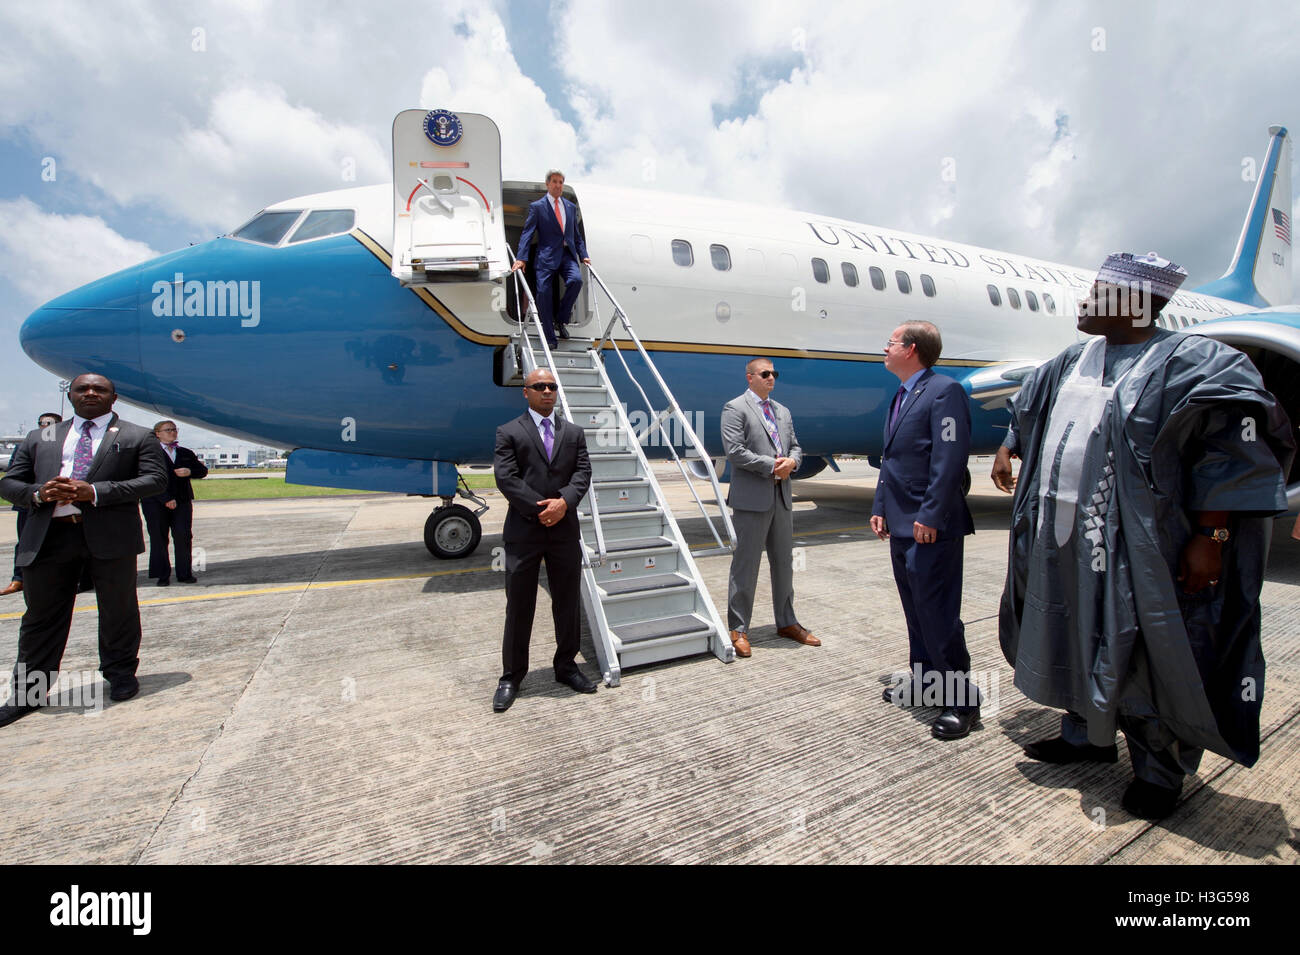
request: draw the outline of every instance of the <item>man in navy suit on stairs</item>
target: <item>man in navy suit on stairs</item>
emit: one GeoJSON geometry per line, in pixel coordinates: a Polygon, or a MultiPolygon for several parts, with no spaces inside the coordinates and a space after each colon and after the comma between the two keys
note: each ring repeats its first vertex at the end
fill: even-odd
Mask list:
{"type": "Polygon", "coordinates": [[[973,521],[962,491],[972,436],[969,399],[961,384],[932,370],[943,347],[938,328],[929,322],[908,322],[895,329],[885,349],[885,366],[902,381],[886,419],[884,447],[871,518],[872,531],[890,543],[893,570],[908,628],[912,674],[909,681],[886,688],[884,699],[898,705],[940,705],[944,709],[932,725],[932,736],[944,740],[963,738],[979,718],[979,692],[969,680],[970,659],[960,618],[964,535],[974,533],[973,521]],[[942,687],[942,699],[934,690],[942,687]]]}
{"type": "Polygon", "coordinates": [[[525,268],[529,245],[535,232],[538,239],[536,259],[536,297],[539,313],[549,345],[556,348],[558,338],[569,338],[566,326],[582,286],[580,263],[590,264],[584,239],[577,228],[576,205],[563,197],[564,175],[560,170],[550,170],[546,176],[547,195],[531,203],[517,249],[520,258],[513,263],[512,271],[525,268]],[[552,315],[552,284],[558,272],[564,283],[565,291],[557,314],[552,315]]]}

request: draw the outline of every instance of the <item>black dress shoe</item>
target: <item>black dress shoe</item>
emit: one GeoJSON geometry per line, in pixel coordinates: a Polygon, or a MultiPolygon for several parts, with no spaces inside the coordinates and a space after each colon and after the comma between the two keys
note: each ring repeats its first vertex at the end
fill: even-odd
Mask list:
{"type": "Polygon", "coordinates": [[[903,707],[911,707],[911,686],[907,683],[889,685],[883,690],[882,698],[887,704],[903,707]]]}
{"type": "Polygon", "coordinates": [[[1032,759],[1055,764],[1066,764],[1083,761],[1092,761],[1104,763],[1115,763],[1118,757],[1116,745],[1100,746],[1089,744],[1078,746],[1069,743],[1059,736],[1023,746],[1024,753],[1032,759]]]}
{"type": "Polygon", "coordinates": [[[170,582],[170,578],[159,578],[157,581],[157,586],[162,587],[169,586],[170,582]]]}
{"type": "Polygon", "coordinates": [[[579,670],[574,670],[573,672],[562,676],[557,676],[557,682],[568,686],[577,692],[589,694],[597,692],[597,684],[591,681],[579,670]]]}
{"type": "Polygon", "coordinates": [[[27,705],[18,705],[10,703],[6,703],[0,706],[0,727],[6,726],[35,711],[38,707],[27,705]]]}
{"type": "Polygon", "coordinates": [[[178,577],[177,579],[178,583],[193,584],[199,583],[195,577],[178,577]]]}
{"type": "Polygon", "coordinates": [[[1122,799],[1123,808],[1136,817],[1151,820],[1160,820],[1172,814],[1177,805],[1181,788],[1172,789],[1147,782],[1136,778],[1126,790],[1122,799]]]}
{"type": "Polygon", "coordinates": [[[558,328],[558,338],[568,340],[570,337],[565,324],[560,324],[558,328]]]}
{"type": "Polygon", "coordinates": [[[943,740],[954,740],[966,737],[970,732],[973,725],[979,722],[980,711],[978,707],[947,707],[932,725],[932,737],[943,740]]]}
{"type": "Polygon", "coordinates": [[[494,712],[503,712],[509,709],[517,696],[518,688],[515,684],[505,681],[500,682],[494,695],[492,704],[494,712]]]}
{"type": "Polygon", "coordinates": [[[111,701],[122,702],[130,699],[138,694],[140,687],[137,679],[133,676],[123,678],[111,683],[109,696],[111,701]]]}

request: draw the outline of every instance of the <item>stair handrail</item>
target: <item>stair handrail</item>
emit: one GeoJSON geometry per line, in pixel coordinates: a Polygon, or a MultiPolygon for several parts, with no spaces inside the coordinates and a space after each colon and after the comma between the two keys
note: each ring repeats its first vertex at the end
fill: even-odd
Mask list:
{"type": "MultiPolygon", "coordinates": [[[[522,270],[512,270],[511,275],[515,283],[517,320],[520,340],[531,368],[525,370],[525,379],[533,368],[539,367],[528,335],[525,330],[524,309],[518,306],[525,300],[520,294],[526,297],[528,317],[537,331],[546,361],[546,367],[551,373],[557,386],[557,392],[565,418],[576,427],[580,427],[574,419],[551,353],[533,294],[521,274],[522,270]]],[[[588,496],[596,539],[596,564],[602,567],[607,557],[607,550],[595,492],[589,489],[588,496]]],[[[511,260],[516,261],[513,250],[507,245],[511,260]]],[[[589,562],[585,552],[583,556],[584,563],[589,562]]]]}
{"type": "MultiPolygon", "coordinates": [[[[588,274],[613,305],[614,311],[595,350],[602,359],[606,342],[610,343],[619,359],[629,380],[636,388],[649,413],[654,414],[654,407],[611,335],[615,321],[620,322],[646,364],[668,402],[668,409],[680,426],[687,445],[695,449],[706,470],[723,520],[728,542],[722,540],[704,503],[696,492],[691,476],[678,455],[671,439],[663,427],[663,414],[656,415],[652,427],[656,427],[663,436],[665,445],[679,469],[720,550],[734,551],[736,538],[733,523],[724,499],[712,460],[635,332],[627,315],[612,292],[593,267],[587,264],[588,274]]],[[[593,299],[592,306],[599,323],[599,303],[593,299]]]]}

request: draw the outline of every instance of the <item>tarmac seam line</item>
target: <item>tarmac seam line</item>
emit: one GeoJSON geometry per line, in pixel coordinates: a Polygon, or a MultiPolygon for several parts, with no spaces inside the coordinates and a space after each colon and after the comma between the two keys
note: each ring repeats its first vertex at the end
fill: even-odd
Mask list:
{"type": "Polygon", "coordinates": [[[268,643],[262,658],[252,670],[213,737],[200,756],[193,770],[180,785],[152,831],[139,850],[127,864],[136,865],[152,846],[171,812],[181,800],[190,784],[201,771],[213,749],[224,736],[226,726],[246,695],[249,687],[263,667],[272,650],[287,627],[288,622],[298,608],[322,570],[330,553],[337,548],[361,509],[360,501],[328,547],[321,551],[318,564],[311,577],[301,588],[297,598],[286,611],[280,625],[268,643]]]}

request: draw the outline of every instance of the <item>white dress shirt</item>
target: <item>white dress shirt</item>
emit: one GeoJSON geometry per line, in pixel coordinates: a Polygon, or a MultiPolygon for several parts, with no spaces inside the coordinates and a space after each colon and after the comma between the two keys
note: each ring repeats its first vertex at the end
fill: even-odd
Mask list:
{"type": "MultiPolygon", "coordinates": [[[[62,450],[62,461],[59,475],[65,477],[71,477],[74,464],[76,447],[80,440],[86,419],[74,414],[71,427],[65,439],[62,450]]],[[[91,420],[92,459],[98,452],[107,431],[108,424],[112,417],[110,412],[91,420]]],[[[82,511],[73,503],[59,503],[53,513],[54,517],[78,515],[82,511]]],[[[97,499],[97,494],[92,488],[92,505],[97,499]]]]}

